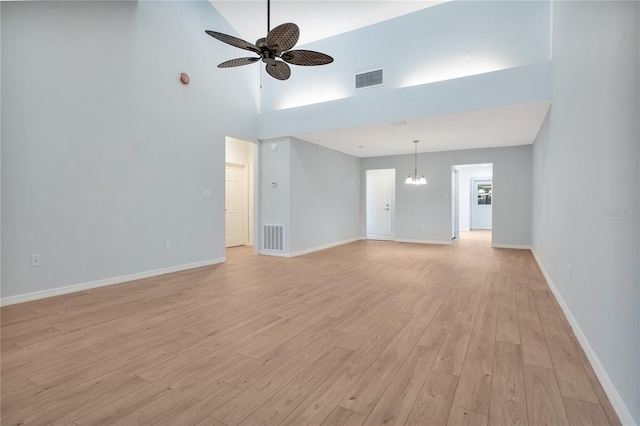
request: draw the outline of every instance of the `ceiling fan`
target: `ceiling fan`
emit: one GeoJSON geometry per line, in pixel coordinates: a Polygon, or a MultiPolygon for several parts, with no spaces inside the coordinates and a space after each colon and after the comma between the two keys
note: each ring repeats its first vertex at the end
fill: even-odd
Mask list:
{"type": "Polygon", "coordinates": [[[258,57],[247,57],[234,59],[220,63],[217,68],[227,68],[251,64],[260,61],[264,62],[267,73],[274,78],[280,80],[287,80],[292,73],[288,64],[304,66],[312,66],[325,65],[333,62],[333,58],[323,53],[309,50],[291,50],[297,42],[299,37],[299,27],[293,23],[284,23],[271,30],[270,25],[270,0],[267,0],[267,37],[259,39],[253,44],[233,36],[209,30],[205,31],[208,35],[232,46],[256,53],[258,57]]]}

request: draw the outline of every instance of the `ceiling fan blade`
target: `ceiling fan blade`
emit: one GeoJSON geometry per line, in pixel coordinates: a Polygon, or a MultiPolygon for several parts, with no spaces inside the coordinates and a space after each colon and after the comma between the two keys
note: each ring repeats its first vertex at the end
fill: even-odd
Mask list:
{"type": "Polygon", "coordinates": [[[204,30],[207,34],[225,43],[235,47],[261,54],[261,52],[259,48],[253,44],[241,39],[225,34],[214,31],[208,30],[204,30]]]}
{"type": "Polygon", "coordinates": [[[260,60],[262,58],[256,57],[247,57],[243,58],[238,58],[223,62],[218,65],[218,68],[225,68],[241,66],[251,64],[256,62],[260,60]]]}
{"type": "Polygon", "coordinates": [[[297,25],[293,23],[286,23],[278,26],[269,32],[266,38],[266,44],[269,49],[276,52],[283,52],[292,49],[298,41],[299,35],[299,29],[297,25]]]}
{"type": "Polygon", "coordinates": [[[281,61],[277,61],[273,64],[267,64],[266,69],[267,73],[276,79],[281,80],[286,80],[290,77],[291,73],[290,67],[285,63],[281,61]]]}
{"type": "Polygon", "coordinates": [[[305,66],[312,66],[325,65],[333,62],[333,58],[330,56],[319,52],[307,50],[292,50],[282,54],[281,58],[285,61],[291,64],[305,66]]]}

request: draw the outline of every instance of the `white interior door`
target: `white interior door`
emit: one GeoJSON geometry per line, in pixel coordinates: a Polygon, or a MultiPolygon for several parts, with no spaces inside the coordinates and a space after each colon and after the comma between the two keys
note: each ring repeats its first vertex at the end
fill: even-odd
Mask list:
{"type": "Polygon", "coordinates": [[[492,229],[492,180],[480,179],[472,179],[471,194],[471,229],[492,229]]]}
{"type": "Polygon", "coordinates": [[[229,247],[247,244],[247,227],[248,223],[247,214],[248,213],[247,206],[248,198],[246,180],[246,173],[245,166],[230,164],[226,164],[225,173],[225,246],[229,247]]]}
{"type": "Polygon", "coordinates": [[[394,240],[395,196],[395,169],[384,169],[380,170],[366,170],[366,177],[367,207],[367,239],[394,240]]]}

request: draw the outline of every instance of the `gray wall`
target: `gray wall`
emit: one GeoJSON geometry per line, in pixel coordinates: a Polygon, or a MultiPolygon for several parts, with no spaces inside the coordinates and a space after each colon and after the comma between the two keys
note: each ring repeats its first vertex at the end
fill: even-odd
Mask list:
{"type": "MultiPolygon", "coordinates": [[[[640,156],[639,101],[640,97],[639,44],[640,4],[636,2],[555,2],[553,17],[553,105],[534,145],[533,247],[544,268],[576,322],[588,345],[600,362],[636,423],[640,422],[640,237],[638,210],[640,206],[640,156]],[[569,276],[569,263],[572,267],[571,280],[569,276]]],[[[623,417],[622,423],[634,421],[623,417]]]]}
{"type": "Polygon", "coordinates": [[[291,143],[289,137],[260,142],[259,151],[259,166],[258,170],[259,176],[259,229],[255,240],[259,243],[258,248],[261,249],[262,239],[261,230],[263,224],[279,224],[284,225],[285,229],[284,253],[290,252],[290,234],[291,186],[290,182],[291,168],[291,143]],[[274,150],[270,149],[274,143],[277,148],[274,150]],[[276,182],[277,186],[272,186],[272,182],[276,182]]]}
{"type": "MultiPolygon", "coordinates": [[[[265,112],[349,97],[366,97],[373,91],[384,92],[384,101],[388,100],[393,90],[472,75],[550,61],[550,1],[451,1],[311,43],[306,48],[327,53],[335,57],[335,63],[321,67],[295,67],[289,80],[284,85],[274,79],[264,79],[261,100],[261,111],[265,112]],[[354,74],[384,67],[386,81],[383,87],[366,90],[354,90],[354,74]],[[387,51],[394,54],[379,54],[387,51]],[[355,46],[348,49],[344,46],[355,46]]],[[[460,102],[472,93],[466,92],[459,98],[442,96],[437,103],[460,102]]],[[[369,114],[375,114],[386,106],[382,101],[369,110],[369,114]]],[[[324,121],[327,117],[311,116],[312,120],[324,121]]],[[[537,83],[530,81],[529,87],[537,83]]]]}
{"type": "Polygon", "coordinates": [[[493,244],[519,246],[531,246],[531,184],[532,150],[531,145],[512,147],[453,151],[418,154],[418,170],[425,175],[428,182],[427,186],[417,186],[404,184],[407,175],[413,168],[414,159],[412,155],[366,158],[361,160],[361,235],[366,236],[366,195],[365,170],[396,168],[396,222],[395,226],[397,239],[451,242],[451,166],[464,164],[493,163],[493,244]]]}
{"type": "Polygon", "coordinates": [[[224,258],[224,144],[226,135],[255,141],[258,75],[246,70],[226,74],[216,69],[217,59],[226,55],[227,48],[202,32],[206,29],[233,32],[229,26],[208,2],[2,2],[2,278],[2,297],[11,296],[199,262],[213,261],[224,258]],[[192,84],[185,86],[178,82],[181,71],[190,73],[192,84]],[[30,267],[31,254],[41,254],[41,268],[30,267]],[[212,189],[212,198],[202,198],[202,188],[212,189]],[[165,239],[173,240],[173,249],[165,250],[165,239]]]}
{"type": "Polygon", "coordinates": [[[262,224],[285,224],[285,254],[294,254],[359,238],[360,159],[293,138],[281,138],[260,142],[260,180],[261,194],[260,209],[262,224]],[[278,147],[275,151],[270,148],[273,143],[277,143],[278,147]],[[277,187],[272,187],[271,181],[277,181],[277,187]]]}
{"type": "Polygon", "coordinates": [[[360,159],[304,141],[292,138],[291,155],[291,252],[296,252],[348,240],[359,238],[360,184],[360,159]]]}

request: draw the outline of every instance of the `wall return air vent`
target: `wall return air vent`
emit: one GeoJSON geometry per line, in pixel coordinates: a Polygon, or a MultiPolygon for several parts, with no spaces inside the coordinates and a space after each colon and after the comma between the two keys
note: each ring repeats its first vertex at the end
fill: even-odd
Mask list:
{"type": "Polygon", "coordinates": [[[262,250],[284,252],[284,225],[276,224],[271,225],[263,224],[262,250]]]}
{"type": "Polygon", "coordinates": [[[361,89],[371,87],[379,86],[383,85],[383,69],[379,69],[375,70],[361,73],[355,75],[355,89],[361,89]]]}

